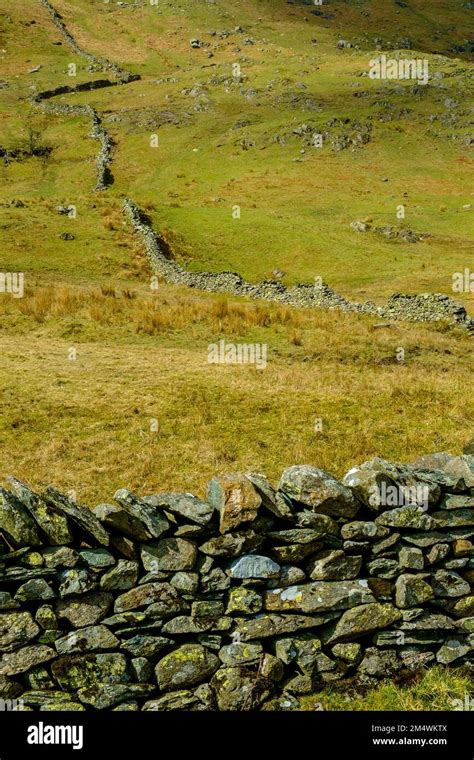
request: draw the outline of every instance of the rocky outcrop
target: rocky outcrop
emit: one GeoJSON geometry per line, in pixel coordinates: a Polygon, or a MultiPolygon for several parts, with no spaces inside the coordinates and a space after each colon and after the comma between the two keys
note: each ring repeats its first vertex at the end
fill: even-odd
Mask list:
{"type": "Polygon", "coordinates": [[[165,255],[166,246],[131,199],[126,198],[123,203],[124,214],[136,233],[140,236],[152,270],[170,283],[181,284],[204,291],[228,294],[272,301],[295,307],[318,308],[370,314],[386,319],[426,322],[445,321],[453,322],[474,333],[474,322],[461,304],[442,294],[419,294],[415,295],[393,294],[385,306],[378,306],[371,302],[357,303],[351,302],[336,293],[325,283],[312,285],[306,284],[298,284],[289,288],[279,281],[265,281],[255,284],[248,283],[237,273],[227,271],[218,273],[200,272],[189,272],[165,255]]]}
{"type": "Polygon", "coordinates": [[[259,473],[220,476],[211,480],[206,500],[186,493],[156,493],[145,497],[120,488],[111,502],[88,509],[50,487],[40,494],[12,477],[8,489],[0,488],[0,699],[17,699],[24,710],[224,710],[281,709],[297,705],[300,695],[321,691],[336,680],[366,687],[384,678],[402,677],[433,664],[474,667],[474,457],[437,454],[401,466],[376,458],[350,470],[341,481],[310,465],[287,467],[276,489],[259,473]]]}

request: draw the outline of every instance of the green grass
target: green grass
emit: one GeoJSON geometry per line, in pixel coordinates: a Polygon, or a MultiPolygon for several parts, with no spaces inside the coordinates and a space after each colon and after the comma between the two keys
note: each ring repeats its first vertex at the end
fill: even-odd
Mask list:
{"type": "Polygon", "coordinates": [[[364,693],[344,686],[325,687],[321,692],[301,699],[301,710],[360,711],[449,711],[468,710],[474,686],[471,674],[461,667],[453,670],[447,670],[436,666],[426,671],[421,678],[419,675],[413,678],[411,683],[399,684],[392,681],[383,681],[378,688],[368,690],[364,693]]]}

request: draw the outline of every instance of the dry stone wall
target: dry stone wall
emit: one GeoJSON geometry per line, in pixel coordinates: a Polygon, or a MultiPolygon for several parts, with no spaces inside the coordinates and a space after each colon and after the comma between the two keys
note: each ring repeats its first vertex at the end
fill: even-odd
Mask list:
{"type": "Polygon", "coordinates": [[[458,325],[474,334],[474,322],[461,304],[443,294],[424,293],[414,295],[393,293],[386,305],[379,306],[369,301],[362,303],[351,302],[338,294],[325,283],[315,285],[299,284],[289,288],[279,281],[268,280],[254,284],[245,281],[238,273],[227,271],[216,273],[187,271],[177,263],[166,256],[163,242],[153,229],[136,204],[129,197],[123,200],[123,211],[126,218],[141,239],[153,272],[163,277],[166,282],[181,284],[203,291],[228,294],[272,301],[295,307],[328,309],[369,314],[384,319],[423,322],[447,321],[458,325]]]}
{"type": "Polygon", "coordinates": [[[113,501],[88,509],[50,487],[39,495],[13,477],[0,493],[0,699],[28,710],[222,710],[287,709],[297,706],[301,695],[322,691],[329,682],[348,681],[366,688],[384,678],[400,677],[434,664],[474,667],[474,456],[438,454],[399,466],[377,458],[350,470],[341,482],[313,466],[292,466],[285,470],[276,489],[261,473],[219,476],[210,482],[206,501],[188,493],[159,493],[142,497],[120,488],[113,501]]]}

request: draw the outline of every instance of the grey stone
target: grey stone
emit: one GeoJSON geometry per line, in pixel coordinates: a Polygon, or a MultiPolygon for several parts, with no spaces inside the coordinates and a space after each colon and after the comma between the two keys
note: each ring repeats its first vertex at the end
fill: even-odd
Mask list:
{"type": "Polygon", "coordinates": [[[184,603],[179,597],[176,589],[167,583],[153,583],[143,585],[126,592],[118,597],[115,602],[115,612],[119,613],[137,609],[150,605],[154,605],[154,614],[165,616],[180,611],[184,603]]]}
{"type": "Polygon", "coordinates": [[[395,560],[383,557],[380,557],[367,563],[367,569],[370,575],[373,576],[386,579],[391,579],[396,577],[400,571],[399,563],[395,560]]]}
{"type": "Polygon", "coordinates": [[[208,503],[220,513],[220,532],[225,533],[234,530],[243,524],[253,521],[257,516],[262,500],[259,494],[250,480],[244,475],[236,474],[212,479],[208,486],[208,503]]]}
{"type": "Polygon", "coordinates": [[[220,666],[220,661],[217,656],[201,645],[193,644],[185,644],[166,655],[160,660],[155,669],[157,681],[160,688],[163,692],[177,690],[182,688],[195,686],[209,679],[220,666]]]}
{"type": "Polygon", "coordinates": [[[75,628],[85,627],[94,625],[104,618],[111,608],[113,604],[113,598],[111,594],[100,592],[94,592],[86,594],[72,597],[58,601],[56,608],[57,617],[60,621],[65,620],[75,628]]]}
{"type": "Polygon", "coordinates": [[[462,509],[470,509],[474,510],[474,496],[462,495],[449,494],[445,494],[439,506],[441,510],[462,509]]]}
{"type": "Polygon", "coordinates": [[[48,542],[52,545],[58,545],[67,544],[73,541],[73,535],[72,526],[67,516],[59,513],[53,508],[47,504],[25,484],[13,477],[6,478],[16,496],[26,508],[36,523],[46,536],[48,542]]]}
{"type": "Polygon", "coordinates": [[[359,575],[362,565],[362,556],[346,556],[345,552],[341,550],[334,550],[318,554],[316,558],[309,563],[308,570],[311,580],[351,580],[355,578],[359,575]]]}
{"type": "Polygon", "coordinates": [[[456,573],[443,570],[439,570],[434,573],[432,584],[435,595],[439,597],[459,597],[468,595],[470,592],[470,587],[469,583],[456,573]]]}
{"type": "Polygon", "coordinates": [[[320,535],[317,537],[323,537],[327,535],[339,535],[339,527],[336,521],[328,515],[318,513],[307,510],[303,510],[296,513],[295,517],[296,525],[301,528],[309,528],[316,531],[320,535]]]}
{"type": "Polygon", "coordinates": [[[55,593],[49,584],[42,578],[30,580],[20,586],[15,595],[15,600],[20,602],[51,599],[55,597],[55,593]]]}
{"type": "Polygon", "coordinates": [[[223,711],[247,711],[256,709],[262,702],[270,696],[270,690],[264,682],[260,684],[254,673],[249,673],[245,667],[223,667],[215,673],[211,681],[211,685],[216,695],[218,710],[223,711]]]}
{"type": "Polygon", "coordinates": [[[268,557],[257,555],[245,555],[232,562],[230,569],[230,573],[233,578],[263,578],[261,579],[275,578],[280,575],[280,566],[268,557]]]}
{"type": "Polygon", "coordinates": [[[115,493],[114,498],[123,508],[128,513],[137,520],[140,521],[153,538],[159,538],[169,529],[169,523],[165,516],[158,510],[145,502],[126,489],[120,489],[115,493]]]}
{"type": "Polygon", "coordinates": [[[262,595],[253,589],[240,586],[238,586],[231,589],[229,593],[227,609],[225,614],[254,614],[261,611],[263,604],[262,595]]]}
{"type": "Polygon", "coordinates": [[[404,569],[421,570],[424,568],[424,557],[422,552],[420,549],[411,547],[402,547],[398,555],[400,567],[404,569]]]}
{"type": "Polygon", "coordinates": [[[344,524],[341,528],[341,535],[344,540],[379,540],[387,537],[390,533],[389,529],[372,521],[352,521],[344,524]]]}
{"type": "Polygon", "coordinates": [[[374,601],[373,595],[368,588],[366,580],[358,581],[316,582],[265,592],[265,608],[270,611],[291,611],[308,613],[341,610],[374,601]]]}
{"type": "Polygon", "coordinates": [[[109,504],[99,504],[93,510],[96,517],[107,526],[132,539],[142,542],[147,540],[152,537],[151,533],[146,527],[141,520],[131,514],[121,507],[109,504]]]}
{"type": "Polygon", "coordinates": [[[47,662],[54,658],[57,654],[50,647],[39,645],[26,646],[16,651],[8,653],[4,653],[0,661],[0,676],[12,676],[27,671],[36,666],[42,663],[47,662]]]}
{"type": "Polygon", "coordinates": [[[219,657],[223,664],[227,666],[238,666],[243,664],[258,663],[263,655],[263,649],[261,644],[257,643],[235,643],[223,646],[219,652],[219,657]]]}
{"type": "Polygon", "coordinates": [[[117,653],[103,654],[84,653],[58,657],[53,663],[51,667],[52,674],[62,689],[68,691],[72,691],[106,683],[117,683],[129,680],[127,660],[124,654],[117,653]]]}
{"type": "Polygon", "coordinates": [[[20,606],[19,602],[15,601],[12,597],[10,593],[6,591],[2,591],[0,594],[0,611],[5,611],[14,609],[18,609],[20,606]]]}
{"type": "Polygon", "coordinates": [[[242,641],[246,641],[294,633],[298,631],[315,628],[330,622],[336,617],[336,613],[329,613],[318,615],[299,615],[291,614],[287,615],[269,614],[265,614],[259,615],[252,619],[236,618],[236,633],[242,641]]]}
{"type": "Polygon", "coordinates": [[[128,639],[122,641],[122,648],[136,658],[146,658],[153,661],[157,659],[160,654],[173,646],[175,642],[171,639],[161,636],[141,635],[139,634],[128,639]]]}
{"type": "Polygon", "coordinates": [[[46,548],[42,553],[46,567],[55,569],[60,567],[65,568],[72,568],[78,563],[80,556],[78,552],[71,547],[63,546],[46,548]]]}
{"type": "Polygon", "coordinates": [[[173,575],[170,582],[177,590],[186,593],[194,594],[197,592],[199,584],[199,575],[195,572],[184,572],[180,571],[173,575]]]}
{"type": "Polygon", "coordinates": [[[111,553],[105,549],[100,548],[84,549],[80,553],[82,560],[91,567],[96,569],[100,569],[112,566],[117,562],[111,553]]]}
{"type": "Polygon", "coordinates": [[[342,642],[348,642],[387,627],[402,619],[402,613],[390,604],[382,604],[374,602],[372,603],[361,605],[345,611],[330,632],[326,642],[331,645],[342,642]]]}
{"type": "Polygon", "coordinates": [[[243,553],[259,548],[263,542],[263,538],[253,531],[248,531],[244,532],[230,533],[212,538],[203,544],[199,546],[200,552],[215,557],[227,557],[229,558],[236,557],[243,553]]]}
{"type": "Polygon", "coordinates": [[[91,572],[84,568],[72,568],[64,570],[59,573],[60,586],[59,587],[59,596],[64,597],[73,595],[82,594],[94,589],[97,585],[97,577],[91,572]]]}
{"type": "Polygon", "coordinates": [[[435,544],[426,555],[426,559],[430,565],[436,564],[444,560],[448,556],[450,552],[450,548],[449,544],[435,544]]]}
{"type": "Polygon", "coordinates": [[[275,531],[268,533],[268,536],[273,539],[278,543],[293,544],[306,544],[313,543],[322,537],[323,534],[319,531],[311,528],[295,528],[279,531],[275,531]]]}
{"type": "Polygon", "coordinates": [[[132,659],[130,665],[135,680],[141,683],[144,683],[152,681],[153,673],[153,667],[149,660],[144,657],[136,657],[132,659]]]}
{"type": "Polygon", "coordinates": [[[98,685],[78,690],[78,695],[80,699],[84,704],[89,705],[98,710],[108,709],[116,705],[135,698],[146,699],[150,697],[156,689],[152,684],[123,684],[119,683],[115,684],[110,684],[98,685]]]}
{"type": "Polygon", "coordinates": [[[400,608],[404,609],[417,606],[433,599],[434,595],[432,587],[424,579],[424,577],[418,575],[402,574],[397,579],[395,586],[395,593],[396,605],[400,608]]]}
{"type": "Polygon", "coordinates": [[[21,502],[12,494],[0,487],[0,532],[3,532],[9,543],[15,547],[32,546],[38,546],[42,543],[36,523],[21,502]]]}
{"type": "Polygon", "coordinates": [[[42,605],[37,609],[35,616],[35,621],[45,630],[58,630],[58,622],[56,616],[52,607],[48,605],[42,605]]]}
{"type": "Polygon", "coordinates": [[[196,601],[192,603],[191,612],[192,617],[201,618],[215,618],[224,615],[225,609],[224,601],[214,600],[206,600],[204,601],[196,601]]]}
{"type": "Polygon", "coordinates": [[[436,524],[430,516],[426,514],[425,510],[421,507],[409,506],[404,506],[385,511],[380,515],[376,517],[376,523],[383,526],[424,530],[431,530],[436,524]]]}
{"type": "Polygon", "coordinates": [[[340,643],[334,645],[331,650],[334,656],[342,660],[350,665],[354,665],[358,663],[362,656],[362,651],[360,643],[340,643]]]}
{"type": "Polygon", "coordinates": [[[437,651],[436,656],[437,662],[444,665],[448,665],[469,653],[473,649],[464,639],[451,637],[445,640],[445,642],[441,648],[437,651]]]}
{"type": "Polygon", "coordinates": [[[358,505],[350,490],[325,471],[316,468],[308,465],[289,467],[283,473],[279,485],[279,489],[294,502],[308,506],[313,510],[331,516],[352,518],[357,514],[358,505]]]}
{"type": "Polygon", "coordinates": [[[166,538],[158,541],[148,543],[141,546],[141,559],[146,570],[151,571],[155,570],[168,572],[185,571],[192,570],[195,564],[197,555],[196,545],[190,541],[180,538],[166,538]]]}
{"type": "Polygon", "coordinates": [[[386,678],[394,675],[401,669],[401,663],[395,650],[379,650],[375,648],[368,648],[365,653],[364,657],[358,668],[358,672],[363,675],[375,678],[386,678]]]}
{"type": "Polygon", "coordinates": [[[18,612],[12,612],[0,613],[0,652],[11,652],[25,645],[30,641],[38,634],[40,630],[39,626],[35,623],[30,613],[26,611],[20,611],[18,612]]]}
{"type": "Polygon", "coordinates": [[[98,652],[116,648],[119,646],[119,640],[104,624],[90,627],[79,629],[55,641],[55,647],[59,655],[72,654],[79,652],[85,652],[94,651],[98,652]]]}
{"type": "Polygon", "coordinates": [[[434,512],[432,516],[436,523],[436,527],[441,529],[445,528],[468,527],[474,526],[474,509],[451,509],[449,510],[442,510],[434,512]]]}
{"type": "Polygon", "coordinates": [[[190,690],[182,690],[171,692],[160,697],[146,702],[143,707],[143,711],[166,711],[166,712],[178,710],[178,711],[189,710],[193,708],[199,701],[198,697],[193,694],[190,690]]]}
{"type": "Polygon", "coordinates": [[[169,512],[191,521],[201,526],[206,526],[212,518],[214,511],[214,507],[209,504],[190,494],[168,493],[159,493],[144,498],[143,502],[159,509],[165,509],[169,512]]]}
{"type": "Polygon", "coordinates": [[[137,581],[139,569],[138,563],[130,560],[119,559],[116,565],[101,576],[100,583],[101,590],[110,591],[117,591],[115,590],[126,591],[134,587],[137,581]]]}
{"type": "Polygon", "coordinates": [[[88,536],[95,542],[104,546],[109,546],[109,534],[93,514],[91,510],[74,502],[66,496],[62,494],[52,487],[48,487],[42,497],[45,502],[51,505],[60,513],[64,514],[88,536]]]}

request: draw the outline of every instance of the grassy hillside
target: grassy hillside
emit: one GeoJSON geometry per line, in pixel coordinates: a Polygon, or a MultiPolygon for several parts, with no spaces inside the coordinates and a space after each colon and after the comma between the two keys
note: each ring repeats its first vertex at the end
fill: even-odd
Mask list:
{"type": "MultiPolygon", "coordinates": [[[[81,47],[141,75],[141,80],[122,86],[56,97],[54,103],[93,104],[114,142],[113,183],[105,192],[93,193],[98,146],[84,117],[45,115],[28,100],[37,91],[104,77],[71,51],[38,0],[0,0],[0,147],[11,159],[0,161],[0,271],[25,273],[25,298],[0,293],[0,442],[1,478],[11,473],[39,488],[51,482],[87,503],[107,500],[122,485],[142,493],[158,490],[188,490],[203,495],[210,476],[235,470],[258,469],[274,480],[288,464],[309,462],[341,476],[349,467],[374,455],[407,461],[432,450],[461,451],[474,426],[472,339],[459,328],[443,324],[378,326],[376,317],[295,309],[199,293],[161,283],[156,291],[150,290],[150,269],[138,239],[124,221],[120,206],[126,194],[145,210],[181,264],[194,271],[232,269],[254,282],[281,271],[283,283],[310,282],[320,276],[345,297],[383,303],[392,292],[438,291],[452,295],[452,274],[473,265],[473,161],[469,134],[473,92],[472,34],[474,13],[463,0],[329,1],[321,5],[280,0],[221,0],[184,3],[172,0],[107,3],[100,0],[53,0],[81,47]],[[431,78],[426,86],[400,81],[376,81],[367,76],[370,59],[381,53],[428,59],[431,78]],[[268,349],[267,369],[208,364],[208,345],[223,338],[234,343],[264,343],[268,349]],[[411,244],[372,230],[389,226],[427,236],[411,244]],[[349,226],[355,220],[365,220],[372,229],[360,234],[349,226]],[[58,205],[76,207],[76,219],[58,213],[58,205]],[[310,145],[313,133],[323,133],[323,148],[310,145]],[[396,219],[399,205],[405,205],[406,219],[396,219]],[[77,77],[67,74],[70,63],[77,65],[77,77]],[[150,147],[153,134],[159,137],[159,148],[150,147]]],[[[466,676],[433,672],[421,682],[351,697],[329,689],[324,709],[442,709],[466,691],[466,676]]],[[[455,295],[474,314],[474,292],[455,295]]]]}

